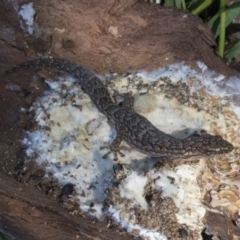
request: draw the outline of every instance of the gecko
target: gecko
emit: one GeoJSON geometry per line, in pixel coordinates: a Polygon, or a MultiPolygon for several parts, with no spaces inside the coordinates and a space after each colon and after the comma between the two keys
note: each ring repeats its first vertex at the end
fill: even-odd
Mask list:
{"type": "Polygon", "coordinates": [[[188,158],[198,156],[207,156],[227,153],[233,151],[233,145],[218,135],[212,135],[207,133],[199,135],[195,133],[183,139],[176,138],[170,135],[165,133],[157,128],[148,120],[143,116],[135,112],[127,103],[122,105],[115,103],[102,81],[90,70],[85,67],[69,61],[67,60],[55,58],[44,58],[30,61],[20,64],[5,72],[8,73],[20,69],[28,68],[39,69],[53,69],[72,76],[79,82],[83,91],[87,94],[98,109],[101,112],[111,121],[116,129],[117,135],[110,146],[110,151],[105,156],[112,152],[116,157],[119,152],[121,155],[120,147],[120,143],[124,140],[133,148],[149,156],[167,159],[173,159],[188,158]]]}

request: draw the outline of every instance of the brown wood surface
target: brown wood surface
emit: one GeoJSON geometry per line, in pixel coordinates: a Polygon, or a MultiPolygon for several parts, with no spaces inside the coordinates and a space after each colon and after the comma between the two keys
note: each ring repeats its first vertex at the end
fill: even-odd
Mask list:
{"type": "Polygon", "coordinates": [[[30,85],[29,72],[21,71],[11,75],[2,75],[3,71],[18,63],[38,57],[37,53],[46,51],[51,43],[51,39],[56,39],[52,51],[51,56],[63,58],[85,65],[97,73],[116,72],[129,72],[141,69],[150,70],[156,69],[175,63],[183,61],[197,69],[195,60],[203,61],[210,69],[229,76],[234,75],[235,71],[231,69],[219,58],[214,53],[215,44],[212,34],[198,17],[192,15],[187,11],[177,9],[156,7],[155,5],[131,0],[103,0],[99,1],[51,0],[33,0],[36,11],[36,24],[44,29],[44,34],[37,36],[28,36],[22,32],[16,12],[25,1],[14,1],[0,0],[0,16],[1,25],[0,38],[0,66],[1,70],[0,91],[0,216],[0,227],[20,239],[118,239],[133,239],[117,227],[107,228],[107,221],[101,223],[85,216],[73,216],[59,203],[57,199],[48,195],[44,189],[28,181],[30,168],[25,171],[21,167],[24,157],[20,142],[23,136],[23,130],[29,127],[28,122],[32,115],[20,112],[20,108],[28,109],[36,98],[41,95],[45,87],[45,83],[38,78],[37,87],[30,85]],[[10,91],[5,86],[10,83],[15,83],[21,86],[21,91],[10,91]]]}

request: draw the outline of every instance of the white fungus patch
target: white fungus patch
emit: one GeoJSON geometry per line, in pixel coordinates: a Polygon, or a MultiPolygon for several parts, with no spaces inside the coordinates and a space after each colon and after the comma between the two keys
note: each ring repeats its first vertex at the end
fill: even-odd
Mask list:
{"type": "Polygon", "coordinates": [[[179,176],[178,182],[180,186],[177,192],[181,193],[179,200],[175,201],[180,201],[179,211],[176,215],[177,218],[180,224],[185,224],[190,227],[197,228],[200,232],[204,225],[201,221],[205,214],[206,210],[203,205],[199,200],[201,199],[201,190],[197,182],[197,178],[203,169],[205,165],[201,159],[195,166],[186,165],[182,165],[176,168],[176,175],[179,176]]]}
{"type": "Polygon", "coordinates": [[[33,7],[33,3],[29,3],[27,4],[23,4],[20,9],[18,13],[20,21],[20,25],[23,31],[26,32],[31,35],[34,33],[34,17],[36,12],[35,11],[33,7]]]}
{"type": "Polygon", "coordinates": [[[140,176],[135,172],[133,171],[124,181],[124,182],[121,186],[120,191],[121,197],[124,198],[132,199],[136,200],[139,205],[145,210],[147,210],[148,206],[148,205],[144,196],[144,188],[147,182],[147,178],[142,176],[140,176]]]}
{"type": "Polygon", "coordinates": [[[184,197],[185,194],[184,187],[180,184],[179,177],[175,172],[171,171],[167,170],[169,171],[166,171],[155,173],[151,176],[153,179],[157,179],[154,182],[154,187],[157,191],[162,192],[162,196],[164,197],[168,197],[172,198],[175,204],[178,208],[180,208],[182,203],[185,196],[184,197]],[[173,184],[170,179],[171,178],[173,178],[175,180],[173,184]]]}
{"type": "MultiPolygon", "coordinates": [[[[83,93],[79,85],[71,78],[61,78],[58,82],[46,81],[51,89],[31,107],[31,111],[35,112],[35,121],[38,126],[37,130],[27,132],[23,143],[26,147],[26,152],[29,157],[34,157],[39,164],[44,164],[48,172],[58,179],[60,184],[71,183],[75,185],[76,195],[81,210],[99,218],[103,213],[103,205],[107,195],[106,190],[111,190],[116,179],[113,170],[113,155],[103,158],[108,149],[101,149],[102,146],[109,145],[116,136],[116,130],[109,125],[106,117],[99,112],[87,95],[83,93]]],[[[208,70],[204,64],[197,62],[202,74],[200,74],[181,63],[172,65],[158,71],[150,73],[143,72],[123,77],[117,76],[107,76],[107,78],[115,78],[108,86],[109,92],[116,90],[120,93],[126,93],[132,91],[135,100],[134,107],[135,111],[143,115],[151,121],[157,128],[178,138],[184,138],[196,131],[203,129],[212,134],[219,134],[236,146],[240,144],[232,139],[236,131],[231,131],[231,127],[238,119],[234,113],[238,116],[240,111],[236,104],[231,102],[232,97],[230,91],[237,80],[231,78],[229,82],[223,83],[224,77],[208,70]],[[166,92],[168,88],[165,77],[169,78],[172,84],[187,83],[189,88],[189,101],[181,105],[173,93],[166,92]],[[212,99],[208,96],[223,97],[226,104],[221,105],[222,99],[212,99]],[[220,87],[227,86],[225,90],[220,87]],[[201,94],[205,94],[203,100],[201,94]],[[196,93],[197,97],[192,95],[196,93]]],[[[196,239],[200,239],[203,226],[202,220],[205,213],[205,208],[202,203],[203,195],[197,181],[198,175],[206,168],[205,161],[200,159],[194,166],[186,164],[175,167],[171,170],[161,170],[157,171],[151,168],[157,161],[133,149],[124,150],[125,157],[119,157],[119,162],[129,165],[126,176],[117,187],[121,199],[113,203],[105,213],[109,214],[126,230],[133,233],[137,231],[139,236],[153,240],[162,240],[167,238],[157,229],[150,229],[134,222],[131,209],[133,206],[142,209],[147,213],[149,206],[144,195],[147,183],[151,182],[151,187],[156,191],[161,193],[162,198],[171,198],[179,210],[175,217],[180,224],[186,224],[190,229],[198,234],[196,239]],[[123,209],[127,209],[124,214],[119,214],[123,209]]]]}

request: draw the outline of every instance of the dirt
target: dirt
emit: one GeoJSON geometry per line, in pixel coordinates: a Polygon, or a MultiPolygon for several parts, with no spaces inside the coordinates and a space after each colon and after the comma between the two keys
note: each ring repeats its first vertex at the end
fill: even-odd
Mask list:
{"type": "Polygon", "coordinates": [[[203,62],[211,69],[229,76],[237,73],[229,68],[223,61],[214,54],[215,43],[210,31],[202,24],[201,20],[185,11],[176,9],[155,7],[154,5],[131,0],[77,1],[72,0],[60,1],[56,0],[42,1],[32,1],[37,12],[35,18],[36,22],[41,30],[38,36],[29,36],[21,30],[16,10],[24,3],[29,1],[12,1],[2,0],[0,11],[0,64],[1,68],[0,95],[0,130],[1,134],[0,143],[0,207],[1,227],[19,239],[56,239],[58,235],[63,239],[114,239],[132,239],[134,238],[113,225],[111,229],[107,229],[108,221],[100,222],[82,215],[74,216],[69,214],[69,209],[74,210],[76,206],[69,206],[64,208],[58,197],[60,190],[56,182],[50,180],[40,184],[42,174],[36,165],[25,165],[24,158],[24,150],[20,144],[26,129],[33,128],[29,121],[32,117],[28,110],[31,105],[43,92],[46,87],[42,77],[36,76],[33,71],[21,71],[13,74],[5,75],[4,71],[21,62],[36,58],[38,54],[46,55],[51,49],[51,56],[63,58],[85,65],[96,73],[117,72],[129,72],[141,69],[150,70],[157,69],[180,61],[184,61],[196,69],[195,59],[203,62]]]}

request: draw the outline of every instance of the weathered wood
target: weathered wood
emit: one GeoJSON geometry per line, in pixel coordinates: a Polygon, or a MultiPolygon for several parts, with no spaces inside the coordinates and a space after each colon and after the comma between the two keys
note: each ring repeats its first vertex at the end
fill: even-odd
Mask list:
{"type": "MultiPolygon", "coordinates": [[[[196,68],[195,60],[202,61],[211,69],[226,75],[236,74],[214,53],[215,42],[211,33],[198,17],[192,16],[189,12],[176,9],[157,7],[153,5],[132,0],[122,0],[82,1],[68,0],[64,1],[56,0],[42,1],[36,0],[32,1],[36,10],[36,21],[39,27],[43,27],[45,32],[37,37],[24,35],[19,25],[16,11],[24,1],[18,1],[14,7],[11,1],[1,0],[0,17],[1,28],[0,35],[0,60],[1,72],[18,63],[35,58],[37,53],[43,53],[50,47],[52,38],[56,38],[52,51],[51,56],[64,58],[84,65],[98,73],[113,72],[127,72],[142,69],[148,70],[160,68],[176,62],[184,61],[191,66],[196,68]],[[25,40],[30,47],[26,48],[25,40]]],[[[16,166],[22,158],[18,153],[22,149],[19,141],[23,136],[23,131],[30,116],[19,111],[21,107],[28,108],[35,99],[42,94],[45,84],[40,81],[37,88],[30,86],[29,73],[19,72],[19,79],[14,76],[3,76],[0,82],[0,130],[1,134],[0,145],[0,210],[1,224],[6,227],[11,233],[21,239],[57,239],[75,239],[77,235],[80,239],[128,239],[132,238],[124,233],[117,233],[117,228],[111,229],[106,229],[106,223],[93,223],[92,219],[69,215],[55,199],[50,199],[41,191],[30,184],[16,181],[16,166]],[[18,83],[22,88],[16,91],[10,91],[6,89],[6,83],[18,83]]]]}

